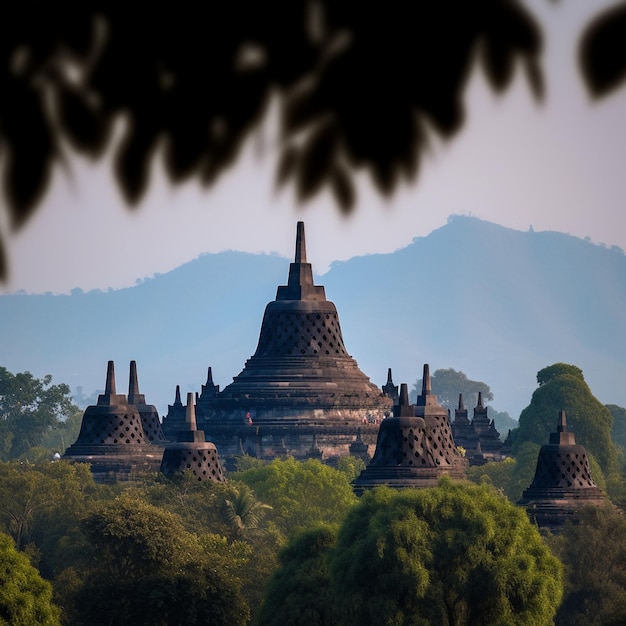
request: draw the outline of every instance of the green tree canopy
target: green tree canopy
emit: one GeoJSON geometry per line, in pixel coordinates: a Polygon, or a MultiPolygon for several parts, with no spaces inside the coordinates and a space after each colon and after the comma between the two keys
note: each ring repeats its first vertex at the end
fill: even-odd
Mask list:
{"type": "Polygon", "coordinates": [[[574,432],[577,443],[583,445],[598,461],[606,476],[617,469],[617,452],[611,438],[613,419],[610,412],[592,393],[585,381],[581,370],[577,367],[561,363],[557,363],[540,371],[537,376],[539,386],[533,394],[530,405],[523,410],[520,416],[519,427],[514,433],[513,454],[517,453],[523,443],[529,441],[541,445],[548,444],[550,433],[555,431],[559,410],[565,410],[569,429],[574,432]]]}
{"type": "Polygon", "coordinates": [[[336,548],[330,558],[333,586],[341,592],[340,603],[347,624],[439,624],[443,625],[482,624],[550,624],[559,603],[562,591],[560,563],[550,552],[523,512],[487,486],[466,485],[443,480],[437,488],[420,490],[392,490],[384,488],[365,494],[357,506],[353,508],[340,529],[336,548]]]}
{"type": "Polygon", "coordinates": [[[616,626],[626,623],[626,517],[611,505],[605,507],[589,507],[580,512],[578,524],[567,523],[560,536],[550,538],[550,544],[565,566],[565,594],[563,602],[558,611],[555,622],[559,626],[616,626]]]}
{"type": "Polygon", "coordinates": [[[36,568],[32,566],[27,556],[17,551],[11,538],[0,532],[0,625],[5,626],[59,626],[60,611],[52,602],[52,586],[40,576],[36,568]]]}
{"type": "Polygon", "coordinates": [[[332,530],[316,529],[295,539],[281,555],[281,566],[269,586],[260,624],[278,624],[273,615],[287,605],[308,615],[305,624],[380,625],[436,625],[451,626],[507,624],[550,624],[560,602],[562,591],[562,568],[524,512],[486,485],[469,485],[443,480],[436,488],[394,490],[382,487],[366,493],[349,512],[339,529],[336,542],[332,530]]]}
{"type": "Polygon", "coordinates": [[[292,540],[279,554],[279,567],[268,585],[258,623],[264,626],[329,626],[337,623],[334,594],[330,582],[327,560],[328,553],[334,546],[337,534],[337,528],[323,525],[305,531],[292,540]]]}
{"type": "Polygon", "coordinates": [[[259,500],[273,507],[267,511],[267,518],[271,520],[286,537],[291,537],[296,533],[320,522],[329,523],[337,523],[342,520],[349,507],[357,501],[346,474],[326,465],[315,459],[300,461],[289,459],[276,459],[263,467],[254,467],[244,471],[235,473],[231,477],[244,483],[252,489],[259,500]]]}
{"type": "Polygon", "coordinates": [[[82,528],[90,544],[93,557],[92,563],[81,577],[84,581],[78,588],[70,606],[71,623],[110,626],[132,624],[151,626],[164,626],[189,624],[244,625],[249,617],[248,607],[241,593],[241,581],[232,575],[232,570],[223,566],[229,560],[222,557],[213,560],[205,548],[220,546],[213,541],[202,541],[195,535],[186,531],[180,517],[134,498],[123,496],[114,501],[98,504],[82,523],[82,528]]]}
{"type": "Polygon", "coordinates": [[[620,446],[626,448],[626,408],[616,405],[610,404],[606,406],[613,418],[613,424],[611,432],[612,438],[615,443],[620,446]]]}
{"type": "MultiPolygon", "coordinates": [[[[488,384],[481,382],[468,379],[465,373],[461,371],[457,371],[452,368],[436,370],[431,376],[431,382],[432,392],[437,395],[439,403],[446,408],[453,409],[458,406],[459,394],[463,394],[464,402],[466,407],[471,407],[476,406],[479,392],[481,392],[484,402],[493,400],[493,395],[488,384]]],[[[421,394],[423,379],[418,379],[415,384],[413,390],[414,395],[421,394]]]]}
{"type": "Polygon", "coordinates": [[[47,434],[61,425],[66,419],[76,415],[79,410],[72,402],[69,385],[64,384],[52,385],[52,376],[47,375],[42,379],[35,378],[29,371],[13,374],[4,367],[0,367],[0,460],[16,459],[25,453],[32,447],[41,446],[47,434]]]}

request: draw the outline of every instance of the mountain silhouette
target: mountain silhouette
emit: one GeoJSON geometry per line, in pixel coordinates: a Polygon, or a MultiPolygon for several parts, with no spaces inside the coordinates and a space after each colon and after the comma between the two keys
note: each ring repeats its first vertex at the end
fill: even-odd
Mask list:
{"type": "MultiPolygon", "coordinates": [[[[395,382],[415,383],[425,362],[432,370],[451,367],[490,385],[495,397],[492,406],[517,418],[536,388],[536,371],[558,361],[580,366],[592,391],[603,403],[626,406],[626,256],[618,247],[609,248],[559,232],[520,232],[470,217],[452,216],[447,225],[393,253],[369,255],[333,264],[329,272],[315,281],[326,286],[326,295],[337,305],[347,350],[377,385],[385,383],[388,366],[392,368],[395,382]]],[[[164,415],[179,383],[182,391],[199,391],[211,365],[215,382],[224,387],[241,371],[246,360],[255,352],[265,304],[275,298],[277,285],[286,284],[289,260],[273,255],[228,252],[204,255],[170,272],[155,276],[127,289],[84,292],[75,289],[71,295],[0,295],[0,364],[15,372],[28,370],[38,377],[51,373],[55,383],[64,382],[88,394],[104,386],[107,360],[115,360],[118,392],[125,394],[130,360],[137,360],[140,390],[164,415]]]]}

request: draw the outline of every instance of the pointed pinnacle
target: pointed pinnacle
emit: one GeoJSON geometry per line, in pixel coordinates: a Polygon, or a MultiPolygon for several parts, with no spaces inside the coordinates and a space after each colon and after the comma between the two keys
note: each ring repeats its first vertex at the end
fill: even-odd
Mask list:
{"type": "Polygon", "coordinates": [[[211,385],[213,384],[212,369],[209,365],[208,369],[207,380],[207,385],[211,385]]]}
{"type": "Polygon", "coordinates": [[[399,399],[399,405],[402,406],[409,405],[408,386],[406,383],[401,383],[399,399]]]}
{"type": "Polygon", "coordinates": [[[387,384],[393,384],[392,376],[392,372],[391,368],[388,368],[387,380],[387,384]]]}
{"type": "Polygon", "coordinates": [[[187,392],[187,399],[186,416],[185,420],[186,424],[191,431],[195,431],[197,430],[195,410],[194,399],[194,392],[187,392]]]}
{"type": "Polygon", "coordinates": [[[116,394],[116,388],[114,368],[114,363],[111,359],[108,363],[106,380],[105,389],[104,395],[109,396],[116,394]]]}
{"type": "Polygon", "coordinates": [[[180,391],[180,386],[176,384],[175,401],[174,405],[178,404],[182,404],[181,400],[180,391]]]}
{"type": "Polygon", "coordinates": [[[139,394],[139,389],[138,382],[136,360],[131,360],[130,364],[129,387],[129,397],[135,394],[139,394]]]}
{"type": "Polygon", "coordinates": [[[297,224],[296,246],[295,251],[295,263],[307,263],[306,254],[306,247],[304,226],[304,222],[300,221],[297,224]]]}
{"type": "Polygon", "coordinates": [[[463,400],[463,396],[461,392],[459,395],[458,410],[461,411],[465,409],[463,400]]]}
{"type": "Polygon", "coordinates": [[[423,369],[423,377],[422,394],[423,396],[430,395],[432,391],[430,374],[429,371],[429,364],[424,364],[423,369]]]}
{"type": "Polygon", "coordinates": [[[559,413],[557,429],[557,432],[567,432],[567,429],[566,414],[564,410],[560,410],[559,413]]]}
{"type": "Polygon", "coordinates": [[[483,392],[479,391],[478,394],[477,408],[484,408],[483,406],[482,393],[483,392]]]}

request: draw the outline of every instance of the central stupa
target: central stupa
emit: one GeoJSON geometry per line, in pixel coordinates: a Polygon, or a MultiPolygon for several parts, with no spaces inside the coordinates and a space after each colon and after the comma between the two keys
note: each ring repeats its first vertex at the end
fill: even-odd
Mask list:
{"type": "Polygon", "coordinates": [[[290,265],[287,286],[278,286],[276,300],[266,306],[256,351],[230,385],[206,398],[201,397],[198,406],[198,422],[218,448],[222,457],[245,452],[265,459],[280,455],[305,456],[318,446],[325,458],[347,454],[360,425],[365,440],[370,429],[371,444],[375,442],[377,424],[391,409],[392,401],[363,373],[345,348],[337,310],[334,304],[326,299],[324,287],[314,285],[311,264],[307,262],[304,223],[299,221],[297,228],[295,259],[290,265]]]}

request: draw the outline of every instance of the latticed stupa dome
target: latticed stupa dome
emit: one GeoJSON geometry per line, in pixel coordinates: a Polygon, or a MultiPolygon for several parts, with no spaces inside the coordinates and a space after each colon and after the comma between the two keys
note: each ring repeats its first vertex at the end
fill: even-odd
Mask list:
{"type": "Polygon", "coordinates": [[[394,407],[394,415],[384,420],[380,426],[374,457],[367,467],[353,482],[354,490],[360,494],[366,489],[381,485],[399,488],[406,487],[425,487],[434,486],[442,475],[448,475],[453,478],[464,479],[467,462],[460,454],[454,442],[446,409],[437,403],[437,397],[432,394],[429,367],[425,364],[424,369],[422,393],[419,397],[416,405],[409,405],[407,384],[402,383],[398,405],[394,407]]]}
{"type": "Polygon", "coordinates": [[[288,285],[278,287],[276,300],[267,305],[263,319],[257,349],[245,365],[244,370],[221,393],[217,394],[213,403],[213,407],[253,410],[266,409],[322,408],[379,409],[389,408],[390,402],[383,398],[381,390],[369,380],[346,350],[335,305],[326,299],[324,287],[314,285],[311,265],[306,260],[304,223],[298,222],[295,261],[290,265],[288,285]]]}
{"type": "Polygon", "coordinates": [[[311,264],[307,263],[304,224],[299,221],[297,228],[295,259],[290,265],[287,285],[278,287],[276,299],[266,306],[256,351],[246,363],[242,372],[220,392],[204,394],[197,406],[198,422],[221,449],[229,449],[228,454],[237,454],[241,449],[238,439],[250,442],[246,452],[271,456],[277,451],[303,455],[310,448],[312,435],[317,435],[321,450],[329,452],[328,440],[319,429],[333,427],[345,440],[345,454],[359,424],[380,421],[390,409],[392,402],[360,369],[345,347],[336,306],[326,299],[324,287],[314,285],[311,264]],[[263,435],[281,438],[281,444],[265,446],[265,452],[259,448],[263,435]],[[250,429],[246,430],[243,426],[266,427],[253,444],[250,429]],[[294,437],[306,436],[306,448],[303,441],[296,444],[294,437]],[[233,425],[242,430],[237,434],[232,431],[233,425]],[[291,425],[298,426],[299,431],[292,430],[291,425]]]}
{"type": "Polygon", "coordinates": [[[541,447],[538,459],[534,478],[529,488],[525,490],[518,504],[525,507],[532,520],[542,527],[546,527],[557,532],[567,520],[574,519],[579,508],[587,504],[597,505],[606,503],[607,498],[595,484],[592,478],[586,449],[581,445],[576,445],[574,433],[568,432],[565,412],[560,410],[556,432],[550,434],[549,443],[541,447]]]}
{"type": "Polygon", "coordinates": [[[187,399],[185,427],[177,433],[176,442],[168,443],[163,454],[160,471],[166,476],[170,478],[176,474],[190,471],[198,481],[224,482],[225,480],[216,445],[205,440],[204,432],[197,430],[193,393],[188,393],[187,399]]]}
{"type": "Polygon", "coordinates": [[[116,393],[114,362],[109,360],[104,394],[99,395],[97,404],[87,407],[84,413],[78,438],[74,444],[67,449],[63,457],[70,460],[91,463],[92,471],[97,478],[104,478],[109,474],[114,474],[119,478],[135,469],[156,469],[161,461],[162,449],[151,444],[145,433],[138,407],[129,403],[125,395],[116,393]]]}

